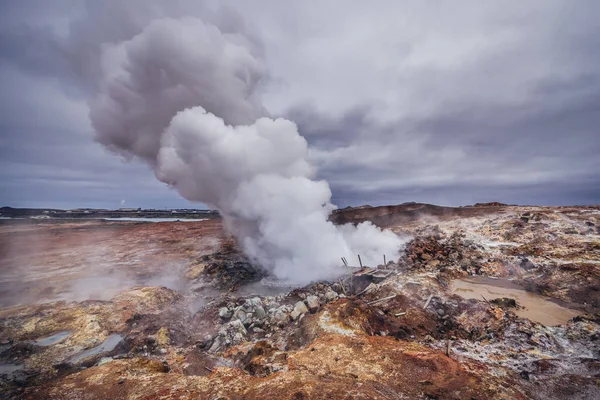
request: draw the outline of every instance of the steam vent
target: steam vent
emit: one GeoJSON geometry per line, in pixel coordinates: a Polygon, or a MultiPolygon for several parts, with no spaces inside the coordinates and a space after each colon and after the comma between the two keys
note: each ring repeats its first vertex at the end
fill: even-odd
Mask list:
{"type": "Polygon", "coordinates": [[[0,400],[600,400],[600,0],[454,1],[394,0],[327,0],[307,2],[287,0],[0,0],[0,400]]]}

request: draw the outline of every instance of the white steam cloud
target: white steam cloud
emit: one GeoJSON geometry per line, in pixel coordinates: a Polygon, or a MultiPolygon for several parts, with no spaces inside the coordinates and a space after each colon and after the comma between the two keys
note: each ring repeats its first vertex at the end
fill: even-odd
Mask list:
{"type": "Polygon", "coordinates": [[[327,182],[313,180],[316,169],[307,161],[308,145],[293,122],[283,119],[269,119],[256,93],[265,70],[258,46],[251,37],[230,27],[225,31],[198,18],[155,18],[129,39],[102,44],[100,54],[101,74],[93,86],[99,91],[90,103],[90,116],[98,141],[114,151],[143,159],[153,168],[158,179],[169,184],[187,199],[207,204],[221,211],[227,228],[235,235],[247,254],[279,278],[300,284],[339,275],[340,257],[354,259],[358,253],[368,265],[379,264],[383,255],[396,256],[403,241],[391,232],[381,230],[369,223],[337,227],[327,220],[334,207],[330,202],[331,192],[327,182]]]}

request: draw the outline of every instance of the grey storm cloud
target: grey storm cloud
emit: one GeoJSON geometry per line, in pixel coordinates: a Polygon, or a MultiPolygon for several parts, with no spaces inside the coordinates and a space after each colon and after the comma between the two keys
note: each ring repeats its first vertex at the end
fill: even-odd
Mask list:
{"type": "Polygon", "coordinates": [[[483,201],[547,204],[599,203],[600,195],[600,19],[600,4],[595,1],[460,2],[385,1],[377,3],[324,1],[314,6],[288,1],[265,0],[256,2],[229,1],[224,3],[189,1],[124,1],[120,2],[42,1],[5,2],[1,5],[0,50],[0,203],[39,205],[47,204],[116,206],[122,198],[132,205],[164,207],[186,204],[175,192],[157,182],[145,165],[123,161],[96,144],[86,102],[102,74],[98,49],[131,39],[155,18],[199,17],[218,26],[224,34],[242,33],[263,71],[253,91],[260,99],[266,115],[291,119],[308,142],[310,160],[318,167],[318,176],[329,181],[337,205],[377,204],[419,201],[446,204],[465,204],[483,201]]]}

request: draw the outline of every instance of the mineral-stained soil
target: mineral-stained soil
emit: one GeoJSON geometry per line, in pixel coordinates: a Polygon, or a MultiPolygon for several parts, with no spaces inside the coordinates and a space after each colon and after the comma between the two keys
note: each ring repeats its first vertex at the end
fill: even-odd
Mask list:
{"type": "Polygon", "coordinates": [[[166,285],[172,287],[184,284],[182,278],[191,261],[204,254],[210,254],[218,248],[223,233],[220,219],[197,222],[165,222],[159,223],[62,220],[38,223],[19,220],[2,220],[0,224],[0,306],[6,306],[56,300],[84,300],[90,298],[107,300],[124,288],[139,285],[166,285]]]}
{"type": "Polygon", "coordinates": [[[226,239],[219,220],[179,223],[116,223],[112,222],[34,223],[4,222],[0,227],[0,298],[4,307],[0,312],[0,398],[43,399],[587,399],[600,398],[600,215],[599,207],[520,207],[492,203],[472,207],[450,208],[416,204],[387,207],[367,207],[337,211],[332,221],[357,223],[368,220],[391,229],[410,241],[400,255],[386,255],[387,265],[348,270],[348,275],[336,282],[318,282],[296,289],[270,287],[267,274],[241,254],[233,241],[226,239]],[[551,302],[571,311],[564,322],[547,326],[517,315],[526,306],[510,298],[465,298],[453,289],[458,279],[490,282],[528,291],[532,301],[551,302]]]}

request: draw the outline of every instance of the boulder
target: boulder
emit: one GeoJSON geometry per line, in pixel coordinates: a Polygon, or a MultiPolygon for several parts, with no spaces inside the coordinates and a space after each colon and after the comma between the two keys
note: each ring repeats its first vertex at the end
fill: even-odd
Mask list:
{"type": "Polygon", "coordinates": [[[309,311],[304,302],[300,301],[295,304],[295,305],[290,315],[293,320],[297,320],[300,316],[308,312],[309,311]]]}
{"type": "Polygon", "coordinates": [[[253,313],[258,307],[262,307],[262,301],[260,297],[255,297],[250,299],[246,299],[243,306],[245,311],[249,313],[253,313]]]}
{"type": "Polygon", "coordinates": [[[232,314],[232,312],[229,308],[225,307],[223,307],[219,309],[219,317],[223,319],[227,319],[231,318],[232,314]]]}
{"type": "Polygon", "coordinates": [[[253,317],[257,320],[261,320],[265,319],[267,315],[263,307],[261,306],[260,306],[256,308],[253,313],[253,317]]]}
{"type": "Polygon", "coordinates": [[[320,305],[319,300],[317,296],[312,295],[307,297],[305,301],[309,311],[314,314],[318,309],[320,305]]]}
{"type": "Polygon", "coordinates": [[[225,345],[229,345],[232,344],[236,345],[241,343],[246,340],[248,332],[241,321],[236,319],[229,322],[223,325],[218,332],[214,340],[212,345],[209,350],[210,353],[213,353],[217,351],[225,345]]]}
{"type": "Polygon", "coordinates": [[[328,290],[325,295],[325,298],[327,302],[330,302],[335,300],[339,297],[337,292],[336,292],[332,290],[328,290]]]}
{"type": "Polygon", "coordinates": [[[289,321],[289,314],[286,312],[284,307],[277,308],[273,316],[273,322],[279,326],[285,326],[289,321]]]}
{"type": "Polygon", "coordinates": [[[247,321],[248,316],[244,310],[243,311],[242,307],[238,307],[234,312],[232,318],[234,320],[239,320],[242,324],[247,321]]]}

